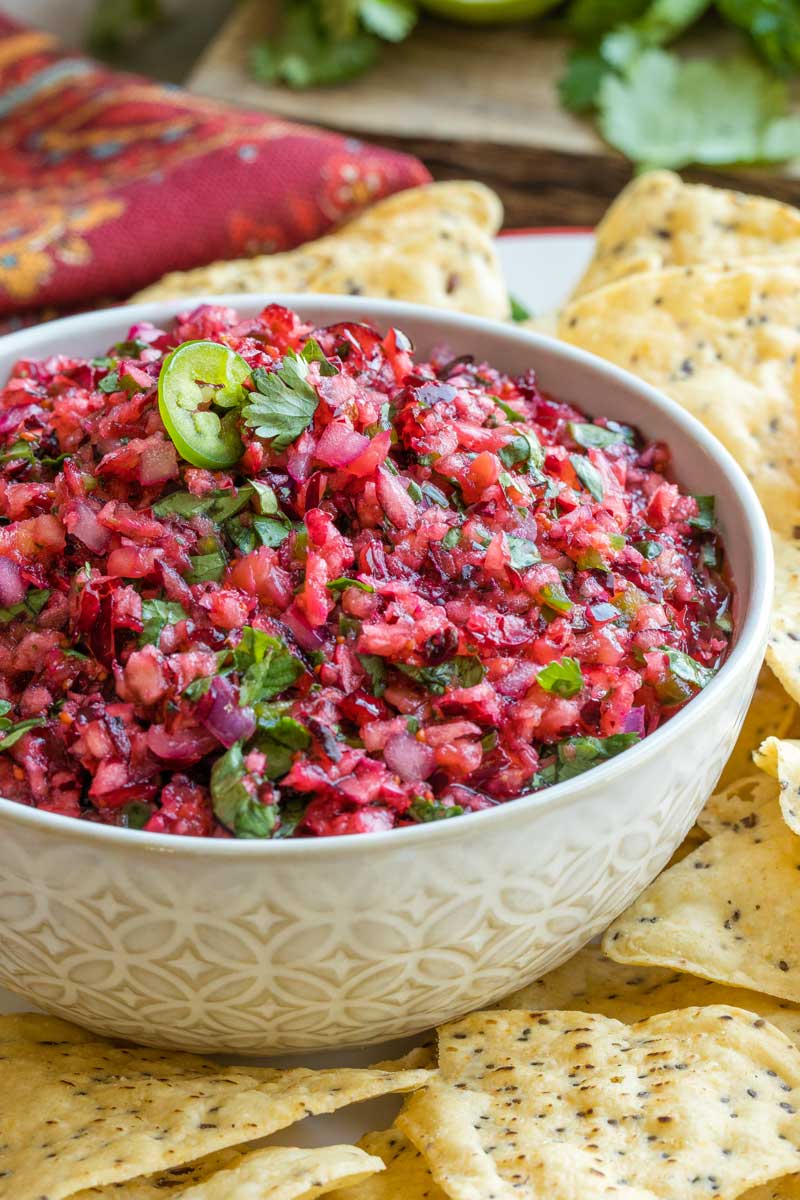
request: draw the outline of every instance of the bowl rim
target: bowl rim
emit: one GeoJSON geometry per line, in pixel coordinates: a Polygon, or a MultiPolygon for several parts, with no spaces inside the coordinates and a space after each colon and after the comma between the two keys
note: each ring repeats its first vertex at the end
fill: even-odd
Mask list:
{"type": "Polygon", "coordinates": [[[741,532],[747,537],[753,560],[750,601],[736,630],[736,643],[717,674],[705,688],[664,725],[621,754],[575,778],[459,818],[363,834],[348,834],[321,838],[273,840],[221,839],[150,833],[94,823],[25,806],[0,797],[0,820],[122,851],[166,854],[171,856],[257,859],[281,856],[316,859],[339,855],[361,855],[391,849],[406,851],[448,839],[467,838],[514,821],[533,811],[547,812],[563,808],[586,797],[595,787],[612,782],[679,740],[687,723],[700,721],[724,690],[733,690],[738,680],[750,671],[754,654],[761,658],[767,635],[773,590],[774,560],[771,535],[764,512],[750,481],[727,449],[694,417],[659,390],[620,367],[551,336],[495,320],[399,301],[324,294],[275,292],[208,294],[94,310],[15,331],[0,338],[0,348],[5,354],[35,356],[37,344],[97,327],[98,338],[115,326],[150,320],[158,323],[206,303],[258,311],[271,302],[295,309],[331,307],[331,321],[350,319],[402,324],[403,320],[426,320],[441,327],[444,338],[448,327],[463,332],[488,333],[530,349],[532,357],[540,349],[590,369],[610,385],[636,389],[645,406],[659,412],[691,438],[733,487],[747,521],[741,532]]]}

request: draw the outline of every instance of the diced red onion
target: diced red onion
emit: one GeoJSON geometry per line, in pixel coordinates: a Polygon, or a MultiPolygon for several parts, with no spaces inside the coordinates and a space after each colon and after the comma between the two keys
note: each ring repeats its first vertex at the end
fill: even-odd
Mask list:
{"type": "Polygon", "coordinates": [[[149,486],[178,476],[177,456],[174,445],[170,442],[158,439],[154,439],[143,451],[139,462],[138,473],[139,482],[144,486],[149,486]]]}
{"type": "Polygon", "coordinates": [[[318,631],[311,627],[304,615],[299,609],[295,602],[281,615],[281,620],[293,634],[300,647],[309,652],[321,649],[325,644],[324,639],[318,631]]]}
{"type": "Polygon", "coordinates": [[[623,721],[623,732],[628,733],[637,733],[644,738],[645,734],[645,707],[635,707],[630,710],[623,721]]]}
{"type": "Polygon", "coordinates": [[[252,709],[239,706],[237,693],[232,684],[225,677],[219,676],[213,680],[209,690],[198,705],[197,714],[200,723],[228,749],[240,740],[249,738],[255,732],[256,722],[252,709]]]}
{"type": "Polygon", "coordinates": [[[0,606],[7,607],[14,605],[22,601],[27,589],[17,564],[7,557],[0,557],[0,606]]]}
{"type": "Polygon", "coordinates": [[[91,551],[98,554],[103,553],[107,548],[111,539],[110,531],[98,521],[97,513],[92,505],[85,500],[77,499],[72,502],[65,516],[65,524],[69,533],[84,544],[91,551]]]}
{"type": "Polygon", "coordinates": [[[427,779],[436,768],[436,759],[433,751],[410,734],[401,732],[393,735],[387,740],[383,750],[384,761],[391,770],[408,782],[427,779]]]}

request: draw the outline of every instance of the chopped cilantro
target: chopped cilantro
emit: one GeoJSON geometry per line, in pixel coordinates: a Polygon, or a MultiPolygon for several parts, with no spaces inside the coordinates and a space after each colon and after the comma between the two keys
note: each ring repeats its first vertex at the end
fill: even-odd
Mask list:
{"type": "Polygon", "coordinates": [[[613,757],[637,743],[640,739],[639,733],[622,733],[603,738],[587,736],[570,737],[557,745],[558,763],[556,771],[557,781],[561,782],[574,778],[594,766],[613,757]]]}
{"type": "Polygon", "coordinates": [[[541,556],[537,546],[533,541],[513,535],[507,535],[510,554],[510,562],[512,567],[517,570],[523,570],[541,561],[541,556]]]}
{"type": "Polygon", "coordinates": [[[469,656],[459,656],[434,666],[421,667],[400,663],[396,664],[399,670],[413,680],[422,684],[434,695],[443,695],[448,687],[465,688],[476,686],[485,677],[485,669],[477,657],[469,656]]]}
{"type": "Polygon", "coordinates": [[[373,586],[363,581],[353,578],[343,576],[328,582],[325,587],[335,592],[341,592],[352,586],[364,592],[370,593],[374,593],[375,590],[373,586]]]}
{"type": "Polygon", "coordinates": [[[596,501],[602,502],[604,495],[604,487],[602,477],[596,467],[585,457],[578,455],[570,455],[570,461],[580,481],[596,501]]]}
{"type": "Polygon", "coordinates": [[[685,681],[700,689],[704,688],[717,672],[712,668],[706,667],[687,654],[683,652],[670,647],[662,646],[657,649],[666,654],[672,674],[678,679],[685,681]]]}
{"type": "Polygon", "coordinates": [[[386,665],[384,659],[379,655],[359,653],[358,657],[363,668],[371,680],[373,693],[377,697],[382,696],[386,686],[386,665]]]}
{"type": "Polygon", "coordinates": [[[605,448],[621,442],[633,443],[633,431],[626,427],[607,428],[590,423],[571,422],[568,425],[569,434],[577,444],[585,448],[605,448]]]}
{"type": "Polygon", "coordinates": [[[6,724],[8,719],[4,716],[0,722],[0,728],[5,729],[5,733],[0,740],[0,752],[11,748],[29,731],[44,724],[45,718],[40,716],[23,720],[15,724],[6,724]]]}
{"type": "Polygon", "coordinates": [[[663,546],[658,541],[646,539],[645,540],[634,543],[634,547],[646,560],[653,560],[660,556],[663,552],[663,546]]]}
{"type": "Polygon", "coordinates": [[[338,368],[328,360],[318,343],[312,336],[306,343],[301,353],[301,357],[308,363],[315,362],[319,364],[320,375],[330,377],[335,376],[339,373],[338,368]]]}
{"type": "Polygon", "coordinates": [[[442,540],[442,546],[446,549],[452,549],[459,544],[461,537],[461,530],[456,527],[451,527],[442,540]]]}
{"type": "Polygon", "coordinates": [[[242,638],[233,651],[234,666],[240,674],[240,700],[243,705],[250,706],[273,699],[293,683],[304,671],[302,662],[277,639],[256,628],[245,626],[242,631],[242,638]]]}
{"type": "Polygon", "coordinates": [[[259,710],[258,728],[256,736],[257,746],[267,755],[267,765],[266,774],[272,780],[281,779],[291,768],[295,752],[309,748],[311,742],[311,735],[303,725],[280,710],[280,705],[265,705],[259,710]]]}
{"type": "Polygon", "coordinates": [[[210,553],[190,557],[191,568],[185,579],[191,584],[195,584],[203,582],[217,582],[221,580],[227,565],[225,558],[218,550],[210,553]]]}
{"type": "Polygon", "coordinates": [[[169,625],[173,625],[186,618],[187,614],[180,603],[158,599],[144,599],[142,603],[142,610],[143,628],[139,638],[139,645],[154,644],[158,646],[162,630],[169,625]]]}
{"type": "Polygon", "coordinates": [[[510,468],[517,464],[527,463],[529,473],[539,476],[544,459],[545,453],[535,434],[532,430],[528,430],[514,438],[499,451],[499,456],[504,465],[510,468]]]}
{"type": "Polygon", "coordinates": [[[489,398],[498,406],[511,423],[526,421],[525,415],[492,394],[489,398]]]}
{"type": "Polygon", "coordinates": [[[560,613],[567,613],[572,609],[573,605],[563,588],[560,584],[551,584],[547,583],[540,590],[539,597],[542,604],[560,613]]]}
{"type": "Polygon", "coordinates": [[[11,606],[0,608],[0,624],[6,624],[21,616],[28,616],[33,617],[38,615],[46,605],[51,594],[49,589],[32,589],[27,592],[23,600],[11,606]]]}
{"type": "Polygon", "coordinates": [[[530,319],[532,314],[522,302],[518,300],[515,296],[511,295],[510,298],[511,317],[512,321],[519,323],[524,322],[530,319]]]}
{"type": "Polygon", "coordinates": [[[291,524],[284,519],[275,519],[267,517],[255,517],[252,522],[252,527],[255,531],[262,545],[275,548],[281,545],[286,539],[291,531],[291,524]]]}
{"type": "Polygon", "coordinates": [[[703,530],[713,530],[716,524],[715,509],[715,497],[712,495],[698,495],[694,497],[698,506],[698,512],[697,516],[690,518],[688,522],[692,527],[703,530]]]}
{"type": "Polygon", "coordinates": [[[546,691],[565,698],[574,696],[582,689],[584,682],[579,662],[573,657],[566,656],[558,660],[552,661],[539,672],[535,681],[546,691]]]}
{"type": "Polygon", "coordinates": [[[407,815],[420,824],[463,815],[465,810],[460,805],[446,805],[438,801],[428,801],[421,798],[416,798],[407,811],[407,815]]]}
{"type": "Polygon", "coordinates": [[[99,390],[105,394],[111,394],[121,389],[119,373],[115,370],[106,375],[97,385],[99,390]]]}
{"type": "MultiPolygon", "coordinates": [[[[262,806],[244,782],[247,775],[241,743],[236,743],[213,764],[210,781],[213,809],[218,819],[239,838],[269,837],[277,819],[275,806],[262,806]]],[[[250,782],[256,786],[262,781],[256,778],[250,782]]]]}

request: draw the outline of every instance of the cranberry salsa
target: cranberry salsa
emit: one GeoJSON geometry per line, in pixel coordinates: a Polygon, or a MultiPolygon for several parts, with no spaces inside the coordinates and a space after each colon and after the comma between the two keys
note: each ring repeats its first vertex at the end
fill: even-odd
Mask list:
{"type": "Polygon", "coordinates": [[[278,305],[245,320],[228,308],[201,306],[166,331],[141,323],[103,357],[20,361],[2,392],[0,435],[0,796],[43,810],[132,829],[207,837],[275,838],[324,836],[386,830],[487,808],[582,773],[646,737],[705,686],[724,659],[731,637],[731,601],[711,497],[684,495],[671,477],[669,448],[599,415],[593,418],[539,390],[533,370],[516,379],[468,356],[418,359],[403,332],[347,323],[316,330],[278,305]]]}

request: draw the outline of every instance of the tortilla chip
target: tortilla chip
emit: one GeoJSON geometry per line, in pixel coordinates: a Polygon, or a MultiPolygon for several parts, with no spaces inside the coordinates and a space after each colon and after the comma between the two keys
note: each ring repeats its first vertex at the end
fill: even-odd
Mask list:
{"type": "Polygon", "coordinates": [[[96,1040],[96,1035],[62,1019],[31,1012],[21,1012],[0,1015],[0,1046],[17,1041],[34,1041],[45,1045],[48,1041],[76,1043],[96,1040]]]}
{"type": "Polygon", "coordinates": [[[800,1174],[786,1176],[754,1189],[744,1194],[743,1200],[800,1200],[800,1174]]]}
{"type": "Polygon", "coordinates": [[[333,1193],[330,1200],[447,1200],[445,1193],[435,1184],[426,1161],[420,1152],[396,1127],[386,1131],[366,1134],[358,1144],[368,1155],[377,1155],[383,1162],[386,1169],[354,1187],[333,1193]]]}
{"type": "Polygon", "coordinates": [[[784,536],[773,536],[775,559],[775,590],[766,658],[771,668],[786,690],[796,701],[800,702],[800,542],[796,535],[800,534],[800,529],[794,527],[784,536]]]}
{"type": "Polygon", "coordinates": [[[778,738],[770,735],[763,743],[754,756],[755,763],[773,778],[778,780],[780,805],[784,819],[795,834],[800,834],[800,740],[778,738]]]}
{"type": "Polygon", "coordinates": [[[800,1003],[800,841],[782,820],[775,783],[773,804],[753,814],[750,820],[717,835],[680,863],[664,872],[610,928],[603,941],[603,950],[618,962],[671,967],[724,983],[800,1003]]]}
{"type": "Polygon", "coordinates": [[[764,775],[755,772],[736,781],[710,797],[697,819],[698,826],[710,837],[731,830],[737,831],[754,828],[759,815],[763,810],[771,808],[775,804],[776,791],[774,783],[764,775]]]}
{"type": "Polygon", "coordinates": [[[387,1071],[423,1069],[436,1068],[436,1046],[434,1041],[429,1041],[419,1046],[413,1048],[404,1055],[395,1059],[383,1060],[373,1065],[373,1069],[387,1071]]]}
{"type": "Polygon", "coordinates": [[[725,766],[718,785],[722,790],[743,777],[752,773],[753,754],[770,734],[780,738],[792,736],[795,731],[800,736],[799,710],[766,663],[761,670],[755,692],[733,751],[725,766]]]}
{"type": "Polygon", "coordinates": [[[356,1101],[419,1087],[429,1078],[429,1072],[340,1069],[317,1071],[224,1067],[193,1055],[119,1046],[110,1042],[56,1043],[44,1038],[14,1041],[0,1056],[0,1181],[0,1192],[17,1200],[59,1199],[80,1190],[151,1174],[272,1133],[308,1115],[330,1112],[356,1101]]]}
{"type": "Polygon", "coordinates": [[[790,534],[800,509],[800,465],[796,451],[800,430],[795,406],[800,394],[800,267],[777,265],[697,272],[692,268],[662,271],[625,279],[570,304],[560,318],[559,337],[625,367],[665,392],[706,425],[731,452],[752,482],[774,531],[790,534]]]}
{"type": "Polygon", "coordinates": [[[603,1015],[629,1024],[680,1008],[712,1006],[734,1006],[757,1014],[778,1028],[800,1049],[800,1007],[753,991],[729,987],[690,975],[660,967],[631,966],[618,963],[607,957],[599,945],[591,945],[580,951],[560,967],[506,997],[494,1006],[500,1009],[548,1009],[577,1010],[603,1015]]]}
{"type": "Polygon", "coordinates": [[[623,277],[643,271],[696,264],[715,264],[740,258],[800,255],[800,210],[771,199],[703,185],[684,184],[678,176],[668,171],[654,171],[637,177],[619,195],[597,227],[595,255],[573,294],[577,297],[623,277]]]}
{"type": "Polygon", "coordinates": [[[194,1163],[148,1177],[86,1190],[78,1194],[75,1200],[163,1200],[165,1192],[174,1200],[311,1200],[336,1188],[357,1184],[383,1169],[383,1160],[353,1146],[341,1145],[322,1148],[303,1149],[272,1147],[243,1154],[232,1151],[223,1151],[194,1163]]]}
{"type": "Polygon", "coordinates": [[[717,1006],[668,1012],[630,1026],[603,1016],[574,1012],[495,1011],[476,1013],[439,1030],[440,1072],[425,1091],[410,1098],[397,1120],[398,1126],[425,1155],[436,1183],[454,1200],[521,1197],[554,1200],[646,1200],[695,1200],[701,1193],[731,1200],[747,1189],[792,1171],[798,1164],[799,1115],[792,1101],[800,1084],[800,1052],[782,1033],[759,1018],[735,1008],[717,1006]]]}
{"type": "Polygon", "coordinates": [[[132,298],[136,302],[177,297],[239,292],[297,292],[363,295],[404,300],[501,319],[509,314],[509,299],[492,238],[503,217],[498,197],[478,183],[441,183],[410,190],[385,199],[335,233],[285,253],[217,263],[185,272],[173,272],[132,298]]]}
{"type": "Polygon", "coordinates": [[[705,832],[699,825],[695,824],[689,831],[683,841],[674,852],[667,865],[670,866],[686,857],[700,846],[708,838],[705,832]]]}

